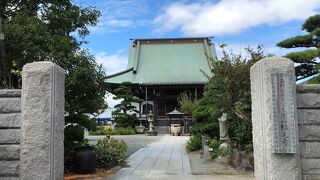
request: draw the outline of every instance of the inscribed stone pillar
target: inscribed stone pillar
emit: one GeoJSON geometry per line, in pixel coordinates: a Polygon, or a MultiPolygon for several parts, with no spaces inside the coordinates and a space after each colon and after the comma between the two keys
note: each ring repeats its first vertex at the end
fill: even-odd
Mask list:
{"type": "Polygon", "coordinates": [[[282,179],[299,180],[301,179],[301,171],[299,161],[298,130],[298,126],[296,114],[296,92],[294,63],[290,60],[286,58],[266,58],[259,61],[251,67],[250,77],[251,81],[252,109],[253,140],[254,150],[255,178],[259,180],[278,180],[282,179]]]}
{"type": "Polygon", "coordinates": [[[220,118],[218,118],[219,124],[220,136],[220,140],[226,140],[230,139],[228,137],[228,130],[226,126],[227,116],[226,112],[225,114],[224,112],[220,118]]]}
{"type": "Polygon", "coordinates": [[[22,73],[22,98],[21,107],[22,111],[21,120],[21,140],[20,163],[20,179],[31,180],[54,180],[63,179],[64,159],[64,150],[63,146],[64,132],[64,70],[60,67],[51,62],[37,62],[24,65],[22,73]]]}

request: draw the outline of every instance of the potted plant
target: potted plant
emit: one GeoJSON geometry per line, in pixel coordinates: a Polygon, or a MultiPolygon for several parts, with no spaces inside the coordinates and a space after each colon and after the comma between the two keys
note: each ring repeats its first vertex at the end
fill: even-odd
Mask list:
{"type": "Polygon", "coordinates": [[[95,172],[96,166],[96,153],[94,147],[90,146],[91,145],[88,145],[84,146],[78,147],[74,149],[74,157],[73,168],[76,173],[90,173],[95,172]]]}

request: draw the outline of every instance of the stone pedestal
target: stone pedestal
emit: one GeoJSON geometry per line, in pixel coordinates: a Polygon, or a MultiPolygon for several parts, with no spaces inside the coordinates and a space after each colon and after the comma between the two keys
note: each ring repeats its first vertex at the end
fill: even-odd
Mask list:
{"type": "Polygon", "coordinates": [[[251,81],[252,109],[253,140],[254,150],[255,178],[260,180],[278,180],[282,179],[299,180],[301,179],[301,173],[299,159],[298,132],[296,115],[295,90],[295,75],[294,64],[291,60],[284,58],[267,58],[259,61],[251,67],[250,77],[251,81]]]}
{"type": "Polygon", "coordinates": [[[22,83],[22,101],[21,105],[22,109],[21,122],[21,128],[20,175],[20,179],[31,180],[52,180],[63,179],[64,163],[64,150],[63,146],[64,132],[64,70],[60,67],[50,62],[37,62],[35,63],[26,64],[23,68],[22,83]]]}
{"type": "Polygon", "coordinates": [[[145,133],[144,132],[145,127],[141,125],[139,126],[135,126],[135,129],[137,133],[141,134],[145,133]]]}

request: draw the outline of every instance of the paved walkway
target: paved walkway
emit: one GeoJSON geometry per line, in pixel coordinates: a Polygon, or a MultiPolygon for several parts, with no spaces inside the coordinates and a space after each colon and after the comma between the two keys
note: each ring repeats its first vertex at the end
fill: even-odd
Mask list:
{"type": "MultiPolygon", "coordinates": [[[[160,140],[162,136],[163,135],[153,136],[146,136],[143,134],[136,134],[134,135],[112,135],[111,137],[116,139],[117,140],[121,140],[125,141],[128,147],[128,149],[126,153],[125,158],[127,158],[140,149],[153,142],[156,142],[160,140]]],[[[89,140],[89,144],[93,144],[91,145],[97,144],[98,140],[101,140],[105,138],[107,136],[87,136],[85,137],[89,140]]]]}
{"type": "Polygon", "coordinates": [[[127,166],[120,169],[112,179],[123,180],[157,179],[161,179],[188,180],[186,179],[195,180],[205,179],[218,180],[235,180],[244,180],[248,177],[234,176],[199,176],[191,175],[191,172],[188,155],[185,149],[185,145],[189,137],[183,136],[176,136],[164,135],[159,141],[151,143],[145,147],[140,149],[136,152],[126,159],[127,166]]]}

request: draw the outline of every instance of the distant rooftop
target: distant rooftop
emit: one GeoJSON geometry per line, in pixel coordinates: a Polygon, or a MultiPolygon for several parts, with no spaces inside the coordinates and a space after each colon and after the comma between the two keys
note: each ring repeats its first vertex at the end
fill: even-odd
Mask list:
{"type": "Polygon", "coordinates": [[[211,74],[211,67],[208,56],[216,60],[216,53],[214,45],[211,41],[211,37],[197,37],[193,38],[173,38],[151,39],[132,39],[132,44],[129,49],[128,65],[126,70],[108,76],[106,81],[112,84],[119,84],[125,81],[129,81],[136,84],[151,84],[155,85],[170,84],[204,84],[208,82],[207,78],[203,73],[211,74]]]}

